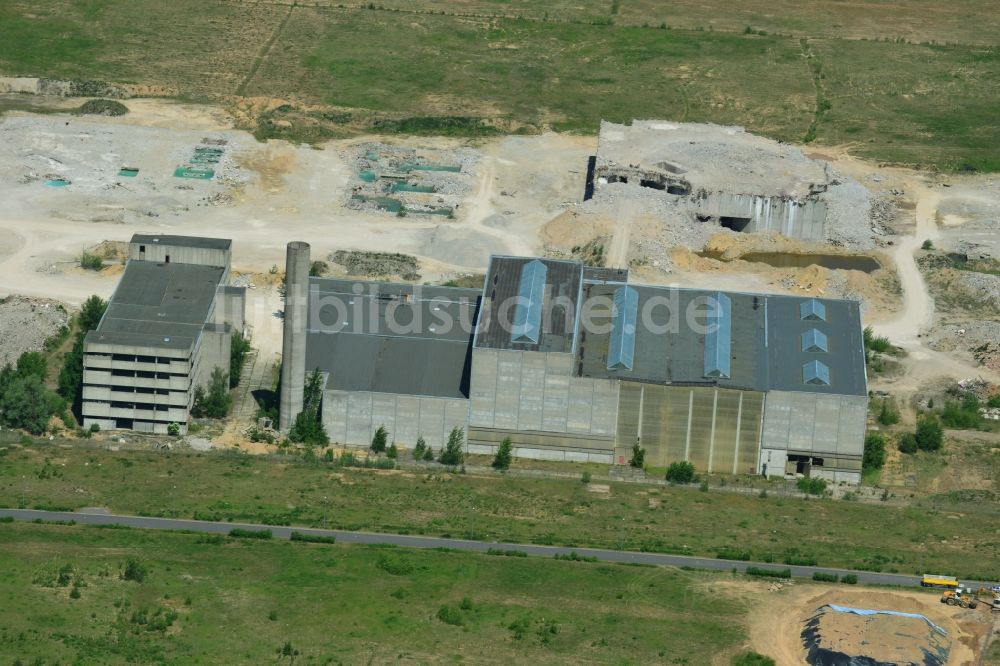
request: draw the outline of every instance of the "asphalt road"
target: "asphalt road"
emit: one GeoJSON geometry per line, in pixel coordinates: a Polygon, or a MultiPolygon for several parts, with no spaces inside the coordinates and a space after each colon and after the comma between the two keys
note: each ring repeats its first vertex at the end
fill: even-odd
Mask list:
{"type": "MultiPolygon", "coordinates": [[[[815,572],[842,575],[850,572],[857,576],[859,583],[896,586],[919,587],[920,582],[917,576],[805,566],[788,566],[781,564],[739,561],[667,554],[496,542],[490,542],[397,534],[361,532],[239,523],[199,521],[109,514],[101,511],[61,512],[21,509],[0,509],[0,517],[12,517],[16,520],[71,521],[88,525],[120,525],[142,529],[183,530],[207,533],[227,534],[234,528],[254,530],[271,530],[273,537],[287,539],[294,530],[304,534],[336,537],[337,543],[368,544],[392,544],[400,547],[429,549],[444,548],[474,552],[484,552],[489,549],[518,550],[534,556],[547,557],[574,552],[581,556],[596,558],[600,561],[682,567],[729,571],[733,569],[740,571],[752,566],[774,569],[789,568],[794,577],[811,578],[815,572]]],[[[977,587],[982,583],[967,581],[971,585],[977,587]]]]}

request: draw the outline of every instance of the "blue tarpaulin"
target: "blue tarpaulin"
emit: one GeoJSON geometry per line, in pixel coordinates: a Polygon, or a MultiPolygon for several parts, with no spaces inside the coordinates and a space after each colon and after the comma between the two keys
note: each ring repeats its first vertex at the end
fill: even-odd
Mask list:
{"type": "Polygon", "coordinates": [[[942,635],[947,635],[946,631],[923,615],[919,614],[888,610],[882,610],[864,609],[828,604],[829,608],[837,612],[854,614],[860,616],[883,615],[890,615],[924,620],[927,624],[942,635]]]}

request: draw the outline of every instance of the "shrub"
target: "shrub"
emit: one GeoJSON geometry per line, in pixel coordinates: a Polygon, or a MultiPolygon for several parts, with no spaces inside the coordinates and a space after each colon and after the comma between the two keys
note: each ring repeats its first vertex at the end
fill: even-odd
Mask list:
{"type": "Polygon", "coordinates": [[[733,656],[731,660],[731,666],[775,666],[775,661],[771,658],[755,652],[745,652],[733,656]]]}
{"type": "Polygon", "coordinates": [[[888,338],[884,336],[877,336],[870,325],[863,330],[863,343],[866,350],[877,353],[889,353],[894,349],[888,338]]]}
{"type": "Polygon", "coordinates": [[[883,425],[888,426],[894,425],[898,423],[900,419],[900,415],[890,400],[884,399],[881,403],[880,409],[877,418],[878,422],[883,425]]]}
{"type": "Polygon", "coordinates": [[[272,539],[273,535],[270,529],[258,530],[253,530],[241,528],[234,528],[229,531],[229,537],[252,539],[267,540],[272,539]]]}
{"type": "Polygon", "coordinates": [[[903,453],[908,454],[913,454],[917,452],[918,446],[915,433],[907,432],[900,435],[897,444],[898,449],[903,453]]]}
{"type": "Polygon", "coordinates": [[[414,566],[409,559],[404,556],[393,553],[381,553],[376,562],[376,566],[389,574],[398,576],[411,574],[414,570],[414,566]]]}
{"type": "Polygon", "coordinates": [[[124,580],[132,581],[140,584],[144,582],[148,573],[146,567],[134,559],[129,559],[126,564],[121,577],[124,580]]]}
{"type": "Polygon", "coordinates": [[[487,555],[510,557],[520,557],[525,558],[527,557],[527,553],[523,551],[498,549],[494,548],[489,548],[486,552],[487,555]]]}
{"type": "Polygon", "coordinates": [[[823,495],[826,491],[827,483],[824,479],[813,477],[804,477],[797,480],[797,486],[800,491],[807,494],[819,496],[823,495]]]}
{"type": "Polygon", "coordinates": [[[498,448],[494,459],[492,463],[492,468],[503,471],[508,470],[512,462],[512,446],[510,437],[505,437],[498,448]]]}
{"type": "Polygon", "coordinates": [[[414,460],[422,460],[426,451],[427,446],[424,439],[421,435],[417,440],[412,453],[414,460]]]}
{"type": "Polygon", "coordinates": [[[465,610],[468,611],[473,610],[474,605],[470,597],[464,597],[461,602],[459,606],[461,610],[465,610]]]}
{"type": "Polygon", "coordinates": [[[246,355],[251,349],[250,343],[240,333],[236,332],[231,337],[230,369],[229,374],[230,388],[235,387],[239,384],[246,359],[246,355]]]}
{"type": "Polygon", "coordinates": [[[884,466],[885,460],[885,441],[883,435],[872,432],[865,435],[862,466],[866,470],[875,470],[880,469],[884,466]]]}
{"type": "Polygon", "coordinates": [[[812,578],[814,581],[835,583],[838,582],[838,576],[835,574],[830,574],[819,572],[814,572],[812,578]]]}
{"type": "Polygon", "coordinates": [[[665,475],[666,480],[672,483],[681,484],[689,484],[695,479],[695,468],[693,464],[687,461],[677,461],[670,464],[665,475]]]}
{"type": "Polygon", "coordinates": [[[929,239],[925,239],[921,245],[921,249],[925,251],[929,251],[933,249],[933,242],[929,239]]]}
{"type": "Polygon", "coordinates": [[[329,271],[329,266],[327,262],[319,260],[312,262],[310,266],[309,275],[315,277],[321,277],[329,271]]]}
{"type": "Polygon", "coordinates": [[[318,543],[331,544],[336,543],[336,537],[334,536],[318,535],[306,533],[302,533],[298,531],[292,531],[290,535],[290,540],[312,543],[318,543]]]}
{"type": "Polygon", "coordinates": [[[941,449],[943,441],[943,429],[937,417],[932,414],[925,414],[918,419],[917,428],[915,435],[917,445],[920,450],[931,451],[937,451],[941,449]]]}
{"type": "Polygon", "coordinates": [[[442,464],[453,466],[461,465],[464,459],[464,431],[462,427],[456,426],[451,432],[445,447],[441,452],[439,460],[442,464]]]}
{"type": "Polygon", "coordinates": [[[590,472],[588,471],[584,471],[581,476],[581,482],[584,484],[589,484],[591,481],[592,476],[590,472]]]}
{"type": "Polygon", "coordinates": [[[747,561],[751,559],[751,553],[747,550],[741,550],[727,547],[718,550],[716,554],[717,559],[735,560],[742,561],[747,561]]]}
{"type": "Polygon", "coordinates": [[[459,610],[447,605],[442,605],[437,612],[436,617],[441,621],[447,624],[455,626],[463,626],[463,620],[459,610]]]}
{"type": "Polygon", "coordinates": [[[755,567],[751,566],[746,569],[745,573],[750,576],[761,577],[791,578],[791,570],[787,568],[783,569],[776,569],[760,567],[755,567]]]}
{"type": "Polygon", "coordinates": [[[226,416],[231,405],[232,399],[229,393],[228,377],[221,368],[217,367],[212,370],[207,392],[203,386],[198,386],[195,391],[194,402],[191,413],[197,418],[205,417],[218,419],[226,416]]]}
{"type": "Polygon", "coordinates": [[[980,402],[976,394],[968,393],[962,402],[950,400],[946,401],[940,417],[942,424],[948,427],[958,429],[975,429],[981,425],[982,418],[979,412],[980,402]]]}
{"type": "Polygon", "coordinates": [[[854,574],[845,574],[840,577],[840,582],[846,584],[852,585],[857,584],[858,580],[857,576],[854,574]]]}
{"type": "Polygon", "coordinates": [[[424,452],[423,460],[428,462],[432,462],[435,460],[435,456],[432,447],[428,446],[424,452]]]}
{"type": "Polygon", "coordinates": [[[128,107],[118,101],[105,99],[93,99],[85,102],[75,111],[76,114],[83,115],[121,116],[129,112],[128,107]]]}
{"type": "Polygon", "coordinates": [[[640,469],[644,467],[645,450],[636,442],[633,446],[632,451],[632,455],[630,459],[629,464],[631,467],[640,469]]]}
{"type": "Polygon", "coordinates": [[[383,425],[380,425],[374,433],[370,446],[370,450],[376,454],[380,454],[386,452],[388,432],[383,425]]]}
{"type": "Polygon", "coordinates": [[[170,436],[176,437],[180,435],[180,425],[177,423],[170,423],[167,427],[167,431],[170,436]]]}
{"type": "Polygon", "coordinates": [[[89,430],[92,434],[100,432],[101,429],[99,424],[95,422],[91,424],[89,430]]]}
{"type": "Polygon", "coordinates": [[[398,449],[395,443],[392,443],[386,451],[387,458],[394,460],[398,458],[398,449]]]}
{"type": "Polygon", "coordinates": [[[99,256],[85,251],[81,254],[79,262],[80,267],[87,270],[98,271],[102,270],[103,266],[103,259],[99,256]]]}
{"type": "Polygon", "coordinates": [[[591,562],[597,562],[598,558],[591,556],[582,556],[572,550],[569,554],[564,554],[556,553],[553,558],[557,560],[591,562]]]}

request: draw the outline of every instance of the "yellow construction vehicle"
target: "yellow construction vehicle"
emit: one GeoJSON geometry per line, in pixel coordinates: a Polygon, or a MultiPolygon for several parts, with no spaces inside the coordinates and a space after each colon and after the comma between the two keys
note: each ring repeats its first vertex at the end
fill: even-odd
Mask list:
{"type": "Polygon", "coordinates": [[[923,574],[921,581],[921,585],[924,587],[941,587],[954,589],[959,586],[959,582],[955,577],[929,574],[923,574]]]}
{"type": "Polygon", "coordinates": [[[940,601],[948,605],[974,609],[978,606],[978,601],[976,597],[970,589],[959,587],[953,590],[945,590],[942,594],[940,601]]]}
{"type": "Polygon", "coordinates": [[[1000,611],[1000,592],[995,588],[980,587],[975,593],[975,599],[982,602],[993,610],[1000,611]]]}

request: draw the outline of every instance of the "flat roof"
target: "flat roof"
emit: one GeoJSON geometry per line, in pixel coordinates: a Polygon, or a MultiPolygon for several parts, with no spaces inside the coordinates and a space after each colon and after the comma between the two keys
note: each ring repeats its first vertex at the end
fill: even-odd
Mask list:
{"type": "Polygon", "coordinates": [[[527,257],[492,256],[487,271],[479,324],[475,342],[476,348],[485,348],[568,353],[573,352],[581,285],[583,278],[583,265],[580,261],[527,257]],[[512,336],[523,267],[533,261],[540,261],[546,269],[542,304],[541,331],[537,342],[514,340],[512,336]]]}
{"type": "MultiPolygon", "coordinates": [[[[631,284],[638,297],[633,368],[606,368],[611,330],[589,330],[581,335],[576,359],[581,376],[608,378],[660,384],[707,385],[763,392],[773,390],[864,396],[867,392],[859,303],[853,301],[817,298],[826,308],[826,320],[805,320],[800,317],[800,304],[813,299],[790,296],[723,292],[731,299],[731,339],[729,350],[731,365],[728,377],[705,377],[705,334],[687,325],[687,313],[718,292],[712,291],[631,284]],[[804,383],[803,366],[815,359],[829,367],[830,385],[804,383]],[[826,335],[829,342],[826,352],[803,350],[802,334],[814,329],[826,335]]],[[[603,297],[606,305],[594,308],[596,324],[610,324],[610,303],[618,284],[586,284],[583,298],[603,297]]],[[[694,320],[703,324],[707,321],[702,317],[694,320]]]]}
{"type": "Polygon", "coordinates": [[[193,349],[212,311],[216,292],[223,277],[224,268],[201,265],[139,261],[129,261],[99,327],[86,336],[87,343],[150,347],[178,350],[189,350],[193,349]]]}
{"type": "Polygon", "coordinates": [[[132,235],[131,243],[138,244],[158,244],[205,249],[230,250],[233,240],[228,239],[162,234],[137,234],[132,235]]]}
{"type": "Polygon", "coordinates": [[[306,370],[317,369],[328,374],[326,389],[451,398],[468,398],[471,356],[471,337],[481,293],[478,289],[439,287],[381,282],[369,282],[324,278],[310,278],[310,297],[306,347],[306,370]]]}

